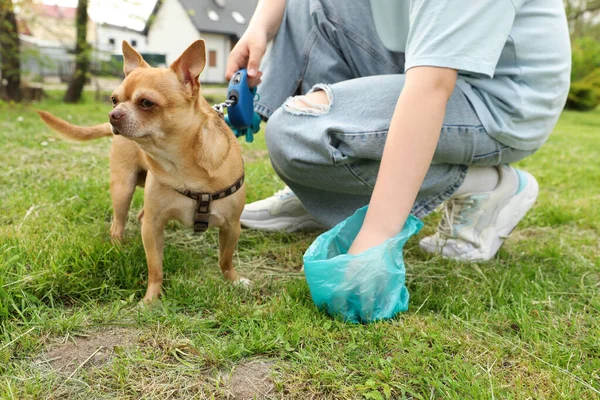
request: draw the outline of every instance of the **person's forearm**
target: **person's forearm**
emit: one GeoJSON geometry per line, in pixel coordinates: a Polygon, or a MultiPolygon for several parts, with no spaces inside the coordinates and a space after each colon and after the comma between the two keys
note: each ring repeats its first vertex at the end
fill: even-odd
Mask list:
{"type": "Polygon", "coordinates": [[[248,31],[251,31],[255,29],[260,29],[266,32],[268,41],[272,40],[279,29],[282,21],[286,5],[286,0],[259,0],[256,9],[248,26],[248,31]]]}
{"type": "Polygon", "coordinates": [[[456,71],[431,67],[412,68],[407,73],[405,86],[399,99],[391,122],[376,183],[365,220],[362,228],[350,251],[355,254],[382,243],[400,232],[409,214],[430,164],[438,141],[444,118],[446,105],[456,83],[456,71]]]}

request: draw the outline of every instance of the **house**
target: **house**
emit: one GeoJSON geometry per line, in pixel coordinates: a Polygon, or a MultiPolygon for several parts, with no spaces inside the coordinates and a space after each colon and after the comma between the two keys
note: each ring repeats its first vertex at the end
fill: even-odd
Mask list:
{"type": "MultiPolygon", "coordinates": [[[[22,7],[18,15],[18,21],[23,54],[21,65],[23,73],[37,80],[57,76],[66,81],[71,78],[75,62],[74,52],[76,36],[76,8],[35,3],[28,7],[22,7]]],[[[103,75],[112,75],[121,76],[121,68],[120,63],[122,59],[121,42],[126,40],[143,55],[154,66],[165,66],[165,58],[163,54],[148,54],[147,49],[147,38],[144,32],[138,31],[125,26],[114,25],[106,22],[98,22],[90,17],[87,27],[87,40],[93,49],[90,58],[92,73],[103,75]]],[[[139,20],[121,14],[120,23],[135,22],[139,25],[139,20]]]]}
{"type": "MultiPolygon", "coordinates": [[[[121,41],[126,40],[141,52],[146,52],[146,35],[142,31],[145,25],[147,15],[138,15],[132,14],[131,8],[139,14],[144,10],[135,10],[135,6],[130,5],[130,9],[111,9],[111,2],[106,2],[101,6],[99,2],[95,7],[90,6],[88,12],[87,35],[87,41],[94,46],[97,50],[108,51],[113,54],[121,54],[121,41]],[[131,26],[138,26],[140,30],[131,29],[131,26]]],[[[73,47],[76,37],[76,8],[32,2],[32,4],[21,8],[18,14],[19,32],[36,39],[51,42],[60,42],[65,47],[73,47]]]]}
{"type": "Polygon", "coordinates": [[[93,44],[96,49],[109,52],[113,54],[120,55],[122,54],[122,48],[121,44],[124,39],[141,54],[147,51],[147,38],[144,33],[127,27],[109,24],[107,23],[100,23],[96,24],[95,35],[95,40],[93,44]]]}
{"type": "MultiPolygon", "coordinates": [[[[61,43],[65,47],[73,47],[76,36],[76,8],[72,7],[64,7],[56,5],[50,5],[39,3],[33,3],[26,7],[22,7],[17,15],[19,31],[34,39],[49,42],[61,43]]],[[[94,35],[94,22],[88,19],[87,34],[88,40],[93,41],[94,35]]]]}
{"type": "Polygon", "coordinates": [[[165,0],[158,1],[146,27],[148,52],[166,54],[166,63],[171,63],[194,41],[201,38],[205,40],[207,51],[207,61],[205,69],[201,76],[202,83],[220,83],[225,81],[225,70],[229,53],[244,32],[257,4],[258,0],[165,0]]]}
{"type": "MultiPolygon", "coordinates": [[[[76,8],[38,3],[32,3],[27,7],[21,7],[17,15],[17,20],[19,28],[22,54],[21,61],[21,67],[22,73],[34,80],[42,80],[48,76],[59,77],[65,81],[70,79],[74,65],[74,52],[76,36],[76,8]]],[[[110,60],[110,54],[94,51],[92,55],[92,64],[100,62],[110,60]]],[[[88,41],[93,42],[95,38],[95,26],[92,20],[88,18],[87,33],[88,41]]]]}

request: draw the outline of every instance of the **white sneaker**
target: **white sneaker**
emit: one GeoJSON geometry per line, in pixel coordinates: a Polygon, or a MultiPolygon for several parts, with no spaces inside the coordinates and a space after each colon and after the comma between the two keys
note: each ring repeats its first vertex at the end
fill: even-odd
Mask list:
{"type": "Polygon", "coordinates": [[[284,189],[279,191],[272,196],[268,198],[246,205],[241,216],[241,222],[242,226],[253,229],[267,231],[284,231],[288,232],[316,230],[326,229],[310,215],[305,209],[296,195],[295,195],[287,185],[284,189]]]}
{"type": "Polygon", "coordinates": [[[498,167],[499,175],[499,184],[493,191],[479,194],[466,194],[449,199],[444,206],[444,214],[435,234],[420,240],[420,247],[426,252],[439,254],[447,258],[465,261],[485,261],[491,259],[495,255],[506,238],[535,203],[539,189],[537,181],[531,174],[508,166],[498,167]]]}

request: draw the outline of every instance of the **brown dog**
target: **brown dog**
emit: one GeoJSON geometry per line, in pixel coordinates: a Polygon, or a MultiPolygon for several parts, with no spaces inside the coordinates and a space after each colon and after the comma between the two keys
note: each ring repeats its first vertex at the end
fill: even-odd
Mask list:
{"type": "Polygon", "coordinates": [[[145,186],[142,235],[148,266],[148,286],[144,301],[148,303],[160,295],[163,278],[162,272],[164,229],[168,221],[174,219],[179,221],[186,227],[204,225],[219,227],[220,267],[225,278],[233,284],[250,282],[240,277],[233,266],[233,255],[240,233],[240,216],[245,203],[245,187],[243,183],[243,164],[239,143],[224,121],[200,94],[199,76],[204,68],[206,59],[204,40],[197,40],[168,68],[151,68],[127,42],[123,42],[124,67],[125,79],[112,95],[113,109],[109,114],[110,123],[92,127],[78,127],[44,112],[38,112],[46,124],[65,136],[77,140],[89,140],[114,134],[110,155],[110,187],[114,213],[110,236],[119,242],[122,238],[127,214],[136,185],[145,186]],[[197,197],[212,194],[212,201],[202,203],[197,197]]]}

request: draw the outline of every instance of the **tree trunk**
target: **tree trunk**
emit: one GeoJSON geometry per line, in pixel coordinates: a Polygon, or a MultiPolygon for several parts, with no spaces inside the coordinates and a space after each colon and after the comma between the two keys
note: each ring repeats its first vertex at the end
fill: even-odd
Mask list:
{"type": "Polygon", "coordinates": [[[88,6],[88,0],[78,0],[76,23],[77,29],[77,38],[75,52],[76,65],[74,73],[64,97],[64,102],[73,103],[80,101],[84,86],[87,79],[89,66],[90,48],[86,40],[88,16],[87,10],[88,6]]]}
{"type": "Polygon", "coordinates": [[[565,0],[564,3],[572,38],[577,38],[586,35],[588,30],[598,24],[595,22],[600,11],[600,0],[565,0]]]}
{"type": "Polygon", "coordinates": [[[18,34],[18,29],[13,7],[12,0],[0,0],[0,49],[2,84],[6,83],[3,95],[7,100],[22,101],[21,85],[20,52],[20,42],[18,34]]]}

